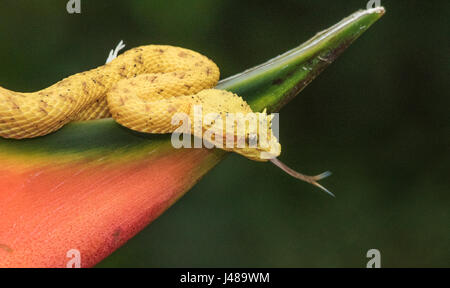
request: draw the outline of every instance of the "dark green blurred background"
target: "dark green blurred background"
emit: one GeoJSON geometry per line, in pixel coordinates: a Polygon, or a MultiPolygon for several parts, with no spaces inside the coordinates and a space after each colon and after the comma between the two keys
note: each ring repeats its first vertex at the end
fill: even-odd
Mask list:
{"type": "MultiPolygon", "coordinates": [[[[289,177],[272,165],[255,163],[233,154],[212,171],[177,203],[146,229],[102,263],[99,267],[249,267],[366,267],[366,251],[373,248],[381,250],[382,267],[450,266],[450,200],[449,169],[450,127],[448,87],[450,44],[449,1],[419,1],[381,0],[388,13],[348,49],[345,53],[294,100],[281,111],[281,141],[284,150],[281,159],[300,171],[310,174],[331,170],[335,175],[322,182],[338,196],[335,200],[312,186],[289,177]]],[[[67,0],[2,0],[0,4],[0,85],[13,90],[32,91],[43,88],[65,77],[103,64],[110,50],[123,38],[128,48],[148,44],[169,44],[197,50],[213,59],[226,77],[262,62],[300,44],[318,32],[366,5],[366,1],[296,1],[292,0],[226,1],[201,0],[187,1],[140,1],[82,0],[82,14],[69,15],[65,10],[67,0]]]]}

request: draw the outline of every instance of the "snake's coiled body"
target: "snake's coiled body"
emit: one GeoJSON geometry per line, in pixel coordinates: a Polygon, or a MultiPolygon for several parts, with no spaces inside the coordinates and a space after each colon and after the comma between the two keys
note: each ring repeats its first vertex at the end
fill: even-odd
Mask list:
{"type": "Polygon", "coordinates": [[[261,161],[270,161],[292,176],[317,186],[333,196],[333,194],[316,182],[330,174],[326,173],[315,176],[303,175],[291,169],[275,158],[281,153],[281,146],[272,132],[271,125],[272,117],[264,113],[253,113],[249,105],[240,97],[230,92],[212,89],[218,82],[220,74],[218,66],[206,57],[196,52],[178,47],[158,45],[150,45],[131,49],[104,66],[71,76],[49,87],[35,93],[18,93],[0,87],[0,137],[20,139],[43,136],[55,131],[71,121],[90,120],[112,117],[119,123],[127,128],[146,133],[168,133],[179,129],[173,122],[175,115],[181,113],[187,116],[189,125],[184,131],[202,138],[220,148],[238,153],[252,160],[261,161]],[[251,124],[244,118],[244,130],[238,128],[239,123],[233,120],[231,132],[227,128],[230,114],[256,117],[256,124],[251,124]],[[247,144],[253,140],[257,132],[257,146],[239,145],[241,139],[247,144]],[[202,110],[199,127],[196,120],[198,115],[196,109],[199,105],[202,110]],[[228,135],[235,141],[232,147],[228,146],[228,135]],[[206,116],[213,115],[212,121],[206,116]]]}
{"type": "MultiPolygon", "coordinates": [[[[251,107],[241,98],[229,92],[212,89],[218,82],[220,74],[218,66],[206,57],[196,52],[178,47],[158,45],[150,45],[131,49],[104,66],[71,76],[43,90],[32,93],[18,93],[0,87],[0,137],[20,139],[42,136],[55,131],[71,121],[99,119],[112,116],[118,123],[136,131],[150,133],[172,133],[177,127],[170,123],[175,113],[184,113],[193,118],[193,105],[202,105],[203,113],[217,113],[221,115],[228,113],[252,113],[251,107]]],[[[251,159],[263,161],[268,159],[260,158],[260,149],[233,148],[227,149],[241,154],[251,159]]],[[[269,139],[271,147],[263,149],[266,153],[271,149],[274,158],[279,155],[281,146],[270,132],[269,139]]],[[[210,126],[201,127],[207,130],[210,126]]]]}

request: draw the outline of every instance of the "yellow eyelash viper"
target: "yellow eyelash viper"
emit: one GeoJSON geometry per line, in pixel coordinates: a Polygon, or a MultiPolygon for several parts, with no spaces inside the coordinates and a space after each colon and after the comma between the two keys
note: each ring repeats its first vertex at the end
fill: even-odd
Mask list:
{"type": "MultiPolygon", "coordinates": [[[[201,105],[204,114],[215,113],[221,115],[225,124],[225,116],[229,113],[239,113],[244,114],[253,113],[248,104],[240,97],[230,92],[212,89],[218,82],[220,73],[216,64],[206,57],[196,52],[184,48],[161,45],[148,45],[129,50],[107,64],[86,72],[75,74],[45,89],[32,93],[19,93],[0,87],[0,137],[20,139],[43,136],[53,132],[72,121],[101,119],[112,116],[119,124],[136,131],[148,133],[172,133],[177,127],[172,124],[172,116],[181,112],[189,115],[191,125],[191,133],[194,129],[194,105],[201,105]]],[[[272,117],[264,113],[254,113],[267,122],[268,145],[264,148],[259,145],[255,148],[240,148],[236,147],[223,149],[238,153],[252,160],[261,161],[270,160],[289,174],[323,188],[316,182],[327,175],[306,176],[291,170],[275,158],[281,153],[281,146],[271,130],[270,125],[272,117]]],[[[248,142],[248,134],[240,134],[234,129],[234,139],[244,138],[248,142]]],[[[202,123],[201,131],[209,130],[213,123],[202,123]]],[[[215,144],[222,143],[225,139],[212,139],[215,144]]]]}

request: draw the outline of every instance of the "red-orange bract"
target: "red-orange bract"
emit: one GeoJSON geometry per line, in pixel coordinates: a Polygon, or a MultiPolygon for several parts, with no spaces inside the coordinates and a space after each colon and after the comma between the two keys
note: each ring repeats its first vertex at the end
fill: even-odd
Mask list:
{"type": "MultiPolygon", "coordinates": [[[[29,140],[12,140],[0,139],[0,267],[65,267],[70,260],[66,253],[73,249],[81,251],[81,267],[91,267],[114,251],[156,218],[193,186],[198,180],[227,154],[219,150],[195,149],[173,149],[168,135],[145,135],[133,132],[119,126],[110,119],[70,124],[52,135],[29,140]]],[[[218,88],[230,90],[244,97],[256,112],[268,107],[268,112],[277,111],[309,83],[358,37],[383,15],[384,8],[376,8],[355,13],[296,48],[265,64],[220,83],[218,88]]]]}

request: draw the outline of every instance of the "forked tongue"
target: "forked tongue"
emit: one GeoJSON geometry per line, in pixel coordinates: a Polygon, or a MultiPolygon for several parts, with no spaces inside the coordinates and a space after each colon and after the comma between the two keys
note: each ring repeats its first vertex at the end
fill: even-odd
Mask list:
{"type": "Polygon", "coordinates": [[[335,197],[335,195],[320,184],[316,181],[319,181],[333,174],[329,171],[323,173],[315,176],[310,176],[302,174],[290,168],[285,164],[276,158],[269,160],[275,165],[281,169],[288,174],[296,178],[311,184],[317,187],[318,187],[333,197],[335,197]]]}

